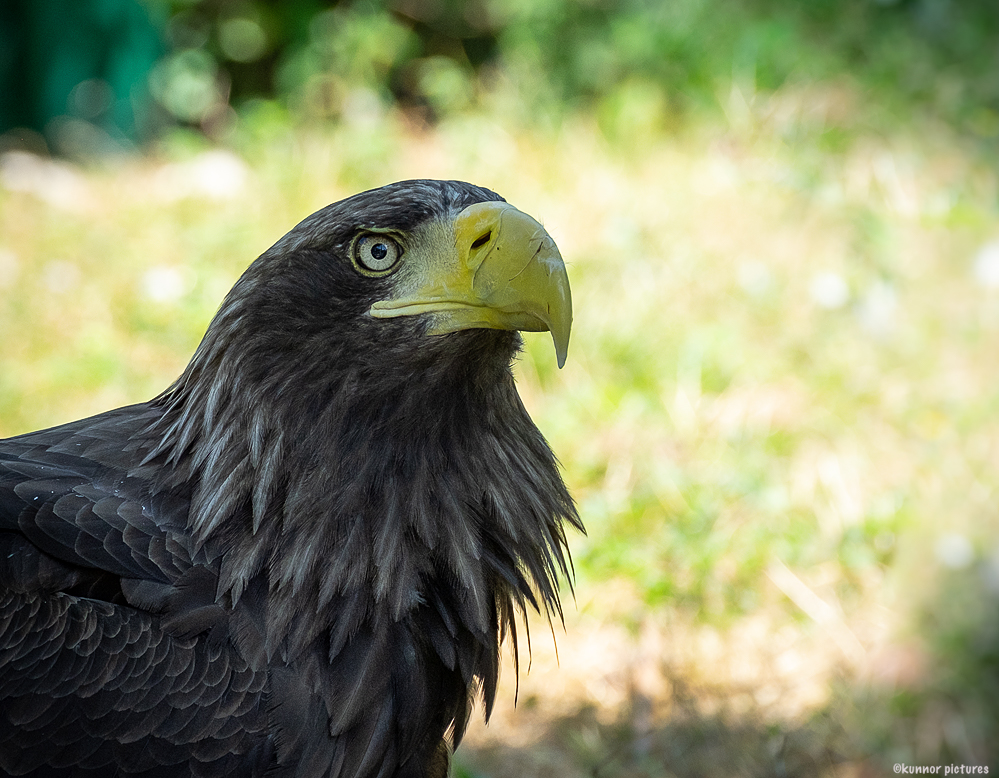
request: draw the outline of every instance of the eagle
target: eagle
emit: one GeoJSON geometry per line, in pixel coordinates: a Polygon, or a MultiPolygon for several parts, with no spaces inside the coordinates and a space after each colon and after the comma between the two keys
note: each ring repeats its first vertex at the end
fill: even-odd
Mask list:
{"type": "Polygon", "coordinates": [[[0,441],[0,773],[37,776],[246,776],[443,778],[479,699],[487,721],[496,695],[501,644],[509,635],[516,656],[516,620],[532,609],[560,619],[559,582],[572,577],[566,529],[583,529],[553,453],[521,402],[511,370],[525,332],[550,331],[560,368],[566,359],[572,316],[567,272],[556,245],[541,224],[489,190],[458,181],[411,180],[345,198],[309,216],[251,264],[228,293],[181,377],[155,399],[0,441]]]}

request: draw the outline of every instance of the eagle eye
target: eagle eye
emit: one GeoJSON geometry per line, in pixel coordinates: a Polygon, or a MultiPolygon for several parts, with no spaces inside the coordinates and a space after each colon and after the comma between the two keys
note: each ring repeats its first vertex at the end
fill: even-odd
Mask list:
{"type": "Polygon", "coordinates": [[[355,264],[361,272],[380,274],[386,273],[396,265],[403,252],[398,243],[387,235],[372,233],[363,233],[354,241],[352,253],[355,264]]]}

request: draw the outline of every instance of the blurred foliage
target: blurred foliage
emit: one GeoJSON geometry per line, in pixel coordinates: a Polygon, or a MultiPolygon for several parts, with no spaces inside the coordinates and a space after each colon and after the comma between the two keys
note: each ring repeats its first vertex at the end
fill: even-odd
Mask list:
{"type": "MultiPolygon", "coordinates": [[[[473,108],[505,111],[521,124],[546,126],[580,110],[594,111],[604,133],[614,142],[680,130],[695,116],[732,110],[727,97],[733,85],[747,97],[817,80],[839,80],[874,99],[864,100],[866,125],[886,129],[901,117],[926,112],[986,140],[999,137],[999,6],[989,0],[669,0],[340,0],[140,0],[94,0],[42,3],[15,0],[0,7],[0,131],[21,125],[45,133],[51,148],[74,157],[105,151],[151,137],[170,122],[201,129],[213,140],[230,139],[238,112],[251,120],[373,122],[393,105],[422,125],[473,108]]],[[[842,146],[847,128],[833,120],[819,141],[829,148],[842,146]]]]}
{"type": "Polygon", "coordinates": [[[524,120],[545,122],[577,108],[595,108],[607,132],[628,136],[636,131],[678,127],[692,114],[717,110],[732,81],[751,91],[770,92],[791,83],[844,77],[877,94],[870,120],[883,123],[896,111],[925,110],[988,139],[999,134],[999,6],[989,0],[809,0],[670,0],[361,0],[324,3],[317,0],[147,0],[165,8],[170,18],[166,33],[174,52],[154,76],[158,96],[179,120],[218,128],[220,104],[242,107],[257,100],[273,100],[305,119],[336,118],[371,111],[371,103],[394,103],[429,122],[486,99],[500,82],[512,87],[518,99],[507,107],[524,120]]]}

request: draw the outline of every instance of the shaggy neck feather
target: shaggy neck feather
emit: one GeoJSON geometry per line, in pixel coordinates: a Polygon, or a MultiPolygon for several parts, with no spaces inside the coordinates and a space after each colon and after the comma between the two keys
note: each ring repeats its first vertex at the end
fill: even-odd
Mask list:
{"type": "MultiPolygon", "coordinates": [[[[221,553],[220,595],[235,603],[254,580],[264,577],[272,604],[267,613],[267,634],[284,635],[292,614],[306,606],[321,615],[338,602],[338,620],[402,619],[422,602],[430,582],[444,581],[460,590],[460,620],[486,641],[499,620],[504,630],[514,610],[539,593],[546,612],[559,612],[557,574],[569,574],[562,521],[580,525],[550,450],[519,401],[507,361],[485,360],[477,369],[446,367],[433,360],[406,381],[371,375],[358,360],[344,360],[340,370],[288,360],[286,370],[251,371],[252,351],[202,347],[181,379],[157,401],[166,409],[156,431],[161,438],[153,455],[164,455],[182,477],[194,477],[190,524],[197,541],[221,553]],[[343,614],[343,603],[353,603],[354,614],[343,614]],[[310,542],[290,542],[305,534],[310,542]]],[[[296,636],[304,645],[332,626],[319,617],[311,634],[296,636]]]]}

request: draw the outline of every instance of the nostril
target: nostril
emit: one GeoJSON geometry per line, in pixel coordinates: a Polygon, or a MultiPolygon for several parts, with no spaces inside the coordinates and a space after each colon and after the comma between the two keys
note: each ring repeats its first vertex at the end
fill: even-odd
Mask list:
{"type": "Polygon", "coordinates": [[[488,242],[491,238],[491,230],[484,233],[471,244],[471,249],[476,249],[482,246],[488,242]]]}

